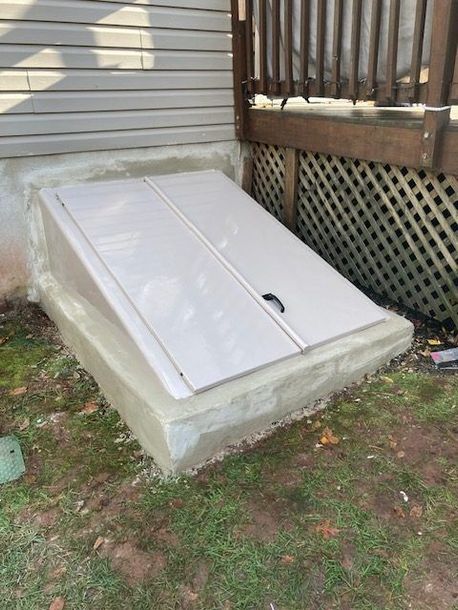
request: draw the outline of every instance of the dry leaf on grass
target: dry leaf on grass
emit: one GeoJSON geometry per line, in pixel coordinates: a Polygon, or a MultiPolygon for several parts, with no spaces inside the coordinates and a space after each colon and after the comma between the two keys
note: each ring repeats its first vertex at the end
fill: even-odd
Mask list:
{"type": "Polygon", "coordinates": [[[56,597],[52,602],[49,607],[49,610],[63,610],[63,609],[65,605],[65,599],[62,597],[56,597]]]}
{"type": "Polygon", "coordinates": [[[338,444],[340,439],[338,437],[334,435],[332,431],[329,427],[325,427],[322,434],[320,438],[320,443],[323,445],[330,445],[328,444],[334,445],[338,444]]]}
{"type": "Polygon", "coordinates": [[[419,518],[421,517],[423,513],[423,509],[420,505],[414,504],[411,509],[409,515],[413,518],[419,518]]]}
{"type": "Polygon", "coordinates": [[[386,376],[380,376],[380,380],[385,381],[383,382],[393,384],[394,382],[390,377],[386,376]]]}
{"type": "Polygon", "coordinates": [[[93,413],[99,409],[98,405],[94,402],[90,401],[90,402],[85,403],[83,407],[79,410],[80,414],[88,415],[93,413]]]}
{"type": "Polygon", "coordinates": [[[104,542],[104,538],[100,536],[98,536],[93,545],[93,550],[97,550],[104,542]]]}
{"type": "Polygon", "coordinates": [[[27,430],[30,424],[30,420],[27,416],[26,418],[24,418],[18,426],[19,431],[23,431],[27,430]]]}
{"type": "Polygon", "coordinates": [[[440,339],[433,338],[432,339],[428,339],[427,342],[430,345],[435,346],[442,345],[442,341],[438,340],[440,339]]]}
{"type": "Polygon", "coordinates": [[[6,343],[9,338],[10,337],[5,336],[7,337],[0,337],[0,345],[4,344],[5,343],[6,343]]]}
{"type": "Polygon", "coordinates": [[[14,396],[18,396],[26,393],[27,391],[27,387],[25,386],[21,387],[19,387],[14,389],[9,392],[9,395],[14,396]]]}
{"type": "Polygon", "coordinates": [[[289,565],[293,563],[294,563],[295,559],[293,556],[287,555],[283,555],[280,559],[280,563],[284,565],[289,565]]]}
{"type": "Polygon", "coordinates": [[[332,538],[337,536],[341,529],[332,526],[330,520],[325,520],[317,525],[315,528],[316,531],[321,534],[326,539],[332,538]]]}

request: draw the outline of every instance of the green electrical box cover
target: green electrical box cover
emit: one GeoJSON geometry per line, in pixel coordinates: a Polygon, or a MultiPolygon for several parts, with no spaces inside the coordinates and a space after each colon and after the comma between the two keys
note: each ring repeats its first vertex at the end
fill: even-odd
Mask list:
{"type": "Polygon", "coordinates": [[[18,479],[25,471],[25,466],[20,446],[18,440],[13,436],[7,436],[3,437],[0,437],[0,484],[18,479]]]}

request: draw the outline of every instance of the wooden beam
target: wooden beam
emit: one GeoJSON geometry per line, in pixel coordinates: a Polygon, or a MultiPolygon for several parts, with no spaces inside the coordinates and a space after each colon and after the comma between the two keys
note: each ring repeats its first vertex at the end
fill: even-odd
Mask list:
{"type": "Polygon", "coordinates": [[[299,80],[299,93],[304,96],[308,97],[308,81],[309,73],[308,69],[309,57],[310,21],[309,0],[301,0],[301,8],[300,39],[300,57],[299,80]]]}
{"type": "Polygon", "coordinates": [[[452,80],[457,49],[458,27],[458,0],[435,0],[433,10],[431,44],[429,72],[427,106],[436,107],[447,105],[452,80]]]}
{"type": "Polygon", "coordinates": [[[390,4],[388,32],[388,48],[386,74],[386,99],[393,102],[396,98],[397,59],[398,51],[399,26],[400,10],[400,0],[391,0],[390,4]]]}
{"type": "Polygon", "coordinates": [[[316,45],[316,64],[315,95],[322,96],[324,92],[324,67],[325,45],[326,23],[326,0],[317,0],[317,22],[316,45]]]}
{"type": "Polygon", "coordinates": [[[409,82],[412,88],[412,101],[414,102],[417,96],[421,70],[424,39],[427,0],[417,0],[415,16],[414,34],[413,38],[410,75],[409,82]]]}
{"type": "Polygon", "coordinates": [[[333,38],[332,63],[332,81],[331,86],[332,96],[338,98],[340,94],[341,62],[342,36],[342,18],[343,0],[335,0],[334,5],[334,15],[333,38]]]}
{"type": "Polygon", "coordinates": [[[369,47],[368,66],[367,89],[367,96],[370,100],[374,95],[376,91],[377,81],[378,55],[380,40],[381,14],[381,8],[382,4],[381,0],[373,0],[372,4],[371,15],[370,38],[369,47]]]}
{"type": "Polygon", "coordinates": [[[441,171],[447,174],[450,174],[458,176],[458,127],[454,127],[453,123],[447,126],[442,135],[442,140],[436,165],[436,171],[441,171]]]}
{"type": "Polygon", "coordinates": [[[356,101],[358,97],[358,84],[359,62],[360,48],[361,30],[362,0],[353,0],[352,13],[351,44],[351,49],[350,56],[351,54],[349,80],[349,98],[356,101]]]}
{"type": "Polygon", "coordinates": [[[280,92],[280,36],[281,32],[280,21],[280,0],[272,0],[272,79],[270,82],[270,92],[274,95],[278,95],[280,92]]]}
{"type": "Polygon", "coordinates": [[[245,157],[242,162],[242,166],[241,187],[246,193],[251,196],[252,192],[252,187],[253,165],[253,159],[250,155],[250,157],[245,157]]]}
{"type": "MultiPolygon", "coordinates": [[[[246,15],[245,36],[245,45],[246,67],[247,91],[252,94],[254,90],[254,60],[253,37],[254,36],[253,29],[253,0],[246,0],[245,11],[246,15]]],[[[231,0],[232,8],[232,15],[234,15],[234,8],[235,0],[231,0]]]]}
{"type": "Polygon", "coordinates": [[[247,80],[246,63],[246,21],[240,20],[239,5],[239,0],[231,0],[232,20],[232,36],[233,64],[234,100],[234,116],[236,137],[241,140],[245,139],[248,105],[244,93],[244,84],[247,80]]]}
{"type": "Polygon", "coordinates": [[[294,232],[296,227],[297,207],[298,170],[298,150],[294,148],[286,148],[285,157],[285,186],[283,204],[283,222],[290,230],[294,232]]]}
{"type": "MultiPolygon", "coordinates": [[[[382,120],[370,119],[366,116],[357,120],[342,119],[338,117],[303,114],[295,111],[251,108],[248,113],[248,130],[247,134],[249,141],[265,143],[314,152],[375,161],[401,166],[416,168],[424,167],[421,157],[423,149],[423,123],[421,119],[409,120],[396,114],[396,120],[382,120]]],[[[441,146],[435,150],[436,157],[435,170],[458,175],[458,128],[452,122],[443,128],[441,136],[441,146]]]]}
{"type": "Polygon", "coordinates": [[[287,97],[294,94],[293,71],[293,0],[284,0],[284,49],[285,53],[284,58],[285,72],[284,95],[287,97]]]}
{"type": "Polygon", "coordinates": [[[259,21],[258,25],[259,41],[259,92],[265,94],[267,93],[267,13],[266,0],[259,0],[259,21]]]}

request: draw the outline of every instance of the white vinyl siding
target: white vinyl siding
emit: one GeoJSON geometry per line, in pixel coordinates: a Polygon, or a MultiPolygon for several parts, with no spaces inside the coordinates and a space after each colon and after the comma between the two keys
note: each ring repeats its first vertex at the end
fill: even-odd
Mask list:
{"type": "Polygon", "coordinates": [[[0,157],[31,155],[229,140],[234,139],[230,4],[229,0],[65,0],[1,0],[0,21],[0,157]]]}

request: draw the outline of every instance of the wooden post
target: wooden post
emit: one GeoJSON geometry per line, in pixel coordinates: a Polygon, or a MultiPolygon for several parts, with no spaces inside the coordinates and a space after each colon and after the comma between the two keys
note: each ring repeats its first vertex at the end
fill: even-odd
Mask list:
{"type": "Polygon", "coordinates": [[[298,168],[298,150],[294,148],[286,148],[285,163],[285,187],[283,205],[283,222],[291,231],[295,232],[297,211],[298,168]]]}
{"type": "Polygon", "coordinates": [[[430,169],[435,169],[437,160],[441,153],[442,137],[449,121],[451,108],[447,105],[453,78],[455,59],[457,51],[458,23],[458,0],[435,0],[433,10],[430,61],[427,96],[423,127],[422,149],[420,162],[421,166],[430,169]]]}
{"type": "MultiPolygon", "coordinates": [[[[246,51],[246,20],[241,20],[239,12],[239,0],[231,0],[232,28],[233,68],[234,100],[235,130],[237,138],[241,140],[246,139],[248,112],[248,103],[244,91],[247,80],[246,51]]],[[[243,16],[246,18],[246,12],[243,16]]]]}
{"type": "Polygon", "coordinates": [[[242,167],[241,186],[246,193],[251,196],[252,192],[252,187],[253,165],[253,159],[251,156],[243,159],[242,163],[242,167]]]}
{"type": "Polygon", "coordinates": [[[422,148],[420,162],[420,166],[432,170],[436,169],[436,164],[439,157],[443,134],[449,122],[450,114],[450,106],[439,108],[426,108],[425,111],[423,123],[422,148]]]}
{"type": "Polygon", "coordinates": [[[458,31],[458,0],[435,0],[433,9],[431,45],[427,100],[426,104],[430,107],[439,107],[447,105],[452,80],[457,47],[458,31]]]}

